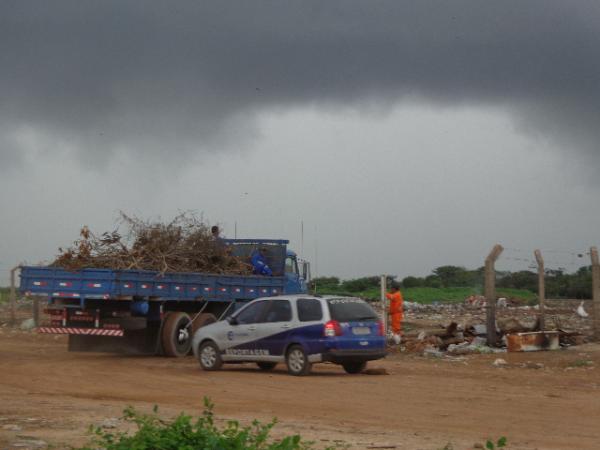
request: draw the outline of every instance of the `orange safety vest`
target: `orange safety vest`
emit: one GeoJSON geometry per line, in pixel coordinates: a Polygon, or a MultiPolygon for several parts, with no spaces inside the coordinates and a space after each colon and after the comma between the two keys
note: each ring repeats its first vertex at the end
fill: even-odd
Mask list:
{"type": "Polygon", "coordinates": [[[387,299],[390,300],[390,314],[403,314],[403,299],[402,295],[400,291],[394,293],[387,293],[386,296],[387,299]]]}

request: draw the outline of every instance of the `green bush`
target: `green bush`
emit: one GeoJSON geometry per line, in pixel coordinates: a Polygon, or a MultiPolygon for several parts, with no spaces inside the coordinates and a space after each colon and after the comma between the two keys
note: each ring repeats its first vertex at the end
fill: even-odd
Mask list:
{"type": "Polygon", "coordinates": [[[130,407],[124,409],[124,419],[137,425],[137,431],[132,434],[122,432],[112,433],[99,427],[91,427],[91,431],[95,436],[91,445],[79,450],[89,450],[99,448],[110,450],[148,450],[152,449],[171,450],[195,450],[200,449],[241,450],[308,450],[313,448],[311,442],[303,441],[299,435],[288,436],[280,440],[276,440],[269,437],[270,431],[276,423],[275,419],[266,425],[254,420],[251,426],[243,427],[236,421],[229,421],[224,427],[218,427],[215,423],[213,405],[208,398],[204,399],[205,408],[202,416],[194,420],[191,416],[181,414],[171,421],[160,419],[157,413],[157,406],[152,414],[143,414],[130,407]]]}

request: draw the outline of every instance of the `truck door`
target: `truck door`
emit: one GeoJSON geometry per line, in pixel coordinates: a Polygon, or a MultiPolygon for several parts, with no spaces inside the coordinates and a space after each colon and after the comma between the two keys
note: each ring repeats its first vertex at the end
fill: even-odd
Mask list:
{"type": "Polygon", "coordinates": [[[286,279],[285,292],[287,294],[293,294],[306,293],[306,288],[303,289],[300,282],[299,270],[298,269],[297,260],[295,256],[288,255],[285,260],[285,275],[286,279]]]}

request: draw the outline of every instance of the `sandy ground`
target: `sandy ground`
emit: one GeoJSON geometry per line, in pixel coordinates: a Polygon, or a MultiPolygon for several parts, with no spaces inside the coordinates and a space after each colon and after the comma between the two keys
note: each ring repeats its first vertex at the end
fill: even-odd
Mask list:
{"type": "Polygon", "coordinates": [[[216,405],[216,414],[223,419],[234,418],[246,422],[255,417],[265,421],[277,416],[276,435],[299,433],[323,446],[342,440],[355,448],[390,446],[400,449],[442,449],[448,442],[456,449],[470,449],[489,438],[508,437],[509,449],[600,449],[600,346],[592,344],[559,351],[521,354],[475,355],[459,358],[433,358],[395,353],[383,361],[371,363],[370,367],[384,367],[390,375],[348,375],[335,365],[316,365],[311,376],[299,378],[287,375],[283,366],[270,373],[259,372],[253,365],[231,366],[217,373],[202,372],[193,357],[178,360],[158,357],[139,357],[67,352],[65,337],[43,335],[6,328],[0,329],[0,448],[14,448],[21,441],[33,438],[41,439],[57,449],[87,443],[87,427],[119,416],[127,404],[149,411],[156,404],[167,417],[182,411],[194,414],[202,410],[203,396],[209,396],[216,405]],[[507,360],[508,366],[496,367],[492,364],[497,357],[507,360]]]}

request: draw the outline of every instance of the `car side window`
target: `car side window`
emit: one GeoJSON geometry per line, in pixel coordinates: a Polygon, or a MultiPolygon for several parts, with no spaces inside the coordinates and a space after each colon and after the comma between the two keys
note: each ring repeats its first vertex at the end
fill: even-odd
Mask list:
{"type": "Polygon", "coordinates": [[[312,299],[299,299],[297,302],[298,317],[301,322],[321,320],[323,316],[321,304],[320,300],[312,299]]]}
{"type": "Polygon", "coordinates": [[[267,308],[266,313],[262,322],[270,323],[275,322],[286,322],[292,320],[292,311],[290,303],[288,300],[270,300],[267,308]]]}
{"type": "Polygon", "coordinates": [[[260,319],[267,303],[268,302],[263,301],[259,301],[251,304],[244,309],[236,316],[235,316],[238,324],[250,324],[257,323],[260,319]]]}

